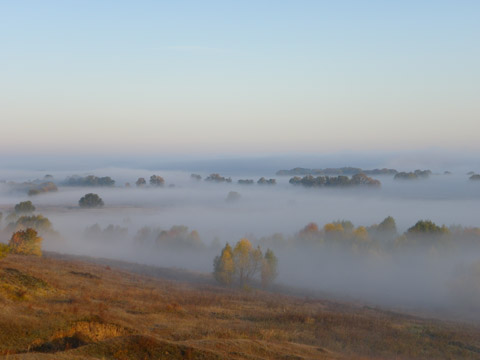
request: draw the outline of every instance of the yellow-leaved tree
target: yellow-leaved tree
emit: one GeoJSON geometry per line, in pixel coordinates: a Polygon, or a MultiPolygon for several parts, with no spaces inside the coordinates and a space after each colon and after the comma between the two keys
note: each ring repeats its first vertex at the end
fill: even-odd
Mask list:
{"type": "Polygon", "coordinates": [[[215,257],[214,262],[214,275],[216,280],[223,284],[228,285],[232,283],[235,271],[235,268],[233,258],[233,252],[231,246],[227,243],[223,249],[220,255],[215,257]]]}
{"type": "Polygon", "coordinates": [[[254,248],[248,239],[244,238],[237,242],[232,250],[231,246],[227,243],[220,255],[215,258],[214,263],[214,276],[216,280],[223,284],[229,285],[235,282],[240,285],[243,286],[258,275],[265,287],[273,281],[277,274],[277,259],[271,250],[267,250],[264,258],[260,247],[254,248]]]}
{"type": "Polygon", "coordinates": [[[26,230],[14,232],[9,242],[10,252],[16,254],[33,255],[42,256],[41,248],[41,244],[43,239],[39,237],[37,231],[31,228],[27,228],[26,230]]]}
{"type": "Polygon", "coordinates": [[[260,271],[263,257],[260,249],[258,246],[255,250],[252,246],[251,242],[248,239],[244,238],[238,241],[233,250],[233,255],[235,267],[235,272],[239,281],[241,285],[244,285],[260,271]]]}

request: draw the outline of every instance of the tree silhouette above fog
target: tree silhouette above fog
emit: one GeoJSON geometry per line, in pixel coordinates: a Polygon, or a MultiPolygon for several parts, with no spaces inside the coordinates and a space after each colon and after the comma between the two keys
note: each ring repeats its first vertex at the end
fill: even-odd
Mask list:
{"type": "Polygon", "coordinates": [[[164,178],[160,176],[156,175],[152,175],[150,178],[150,185],[152,186],[159,187],[164,186],[165,182],[164,178]]]}
{"type": "Polygon", "coordinates": [[[98,187],[110,187],[114,186],[115,182],[112,178],[108,176],[102,177],[98,177],[93,175],[89,175],[85,177],[78,176],[77,174],[73,176],[69,177],[65,180],[64,184],[67,186],[75,186],[98,187]]]}
{"type": "Polygon", "coordinates": [[[303,178],[297,176],[293,177],[288,182],[293,185],[299,185],[307,187],[340,187],[359,186],[380,187],[381,185],[380,181],[375,179],[371,178],[364,174],[355,174],[350,178],[347,176],[340,175],[335,177],[325,176],[319,176],[315,177],[311,175],[304,176],[303,178]]]}
{"type": "Polygon", "coordinates": [[[224,182],[231,183],[232,181],[233,180],[229,177],[224,177],[217,173],[211,173],[207,178],[206,176],[205,181],[212,182],[220,183],[224,182]]]}
{"type": "Polygon", "coordinates": [[[99,196],[98,194],[90,193],[88,193],[79,200],[79,206],[82,208],[100,208],[104,206],[104,202],[103,201],[99,196]]]}

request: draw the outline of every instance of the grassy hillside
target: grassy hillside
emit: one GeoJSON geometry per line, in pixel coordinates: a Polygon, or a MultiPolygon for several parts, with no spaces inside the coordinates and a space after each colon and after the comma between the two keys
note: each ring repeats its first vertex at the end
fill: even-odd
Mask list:
{"type": "Polygon", "coordinates": [[[327,301],[307,299],[256,290],[235,290],[215,286],[207,276],[170,271],[150,271],[150,276],[138,274],[147,269],[132,264],[130,271],[91,262],[49,256],[42,258],[28,256],[10,255],[0,261],[0,358],[18,359],[347,359],[383,358],[416,359],[480,359],[480,329],[469,325],[423,319],[370,308],[327,301]]]}

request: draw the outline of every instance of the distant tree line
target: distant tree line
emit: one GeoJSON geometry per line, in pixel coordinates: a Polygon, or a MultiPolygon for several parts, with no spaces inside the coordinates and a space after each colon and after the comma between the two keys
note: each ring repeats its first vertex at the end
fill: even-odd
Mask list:
{"type": "Polygon", "coordinates": [[[267,179],[263,177],[261,177],[257,182],[257,184],[264,185],[275,185],[276,183],[276,179],[267,179]]]}
{"type": "Polygon", "coordinates": [[[223,183],[221,182],[231,183],[232,181],[233,180],[229,177],[224,177],[217,173],[211,173],[207,178],[206,176],[205,181],[212,182],[223,183]]]}
{"type": "Polygon", "coordinates": [[[58,188],[55,183],[51,182],[44,182],[46,183],[36,184],[29,189],[28,194],[30,196],[38,195],[42,193],[53,192],[59,191],[58,190],[58,188]]]}
{"type": "Polygon", "coordinates": [[[303,178],[296,176],[290,179],[288,183],[295,185],[301,185],[307,187],[339,187],[360,186],[364,186],[377,187],[381,186],[380,181],[371,178],[364,174],[355,174],[350,178],[347,176],[340,175],[335,177],[325,176],[319,176],[315,177],[311,175],[304,176],[303,178]]]}
{"type": "Polygon", "coordinates": [[[312,169],[299,167],[289,170],[279,170],[276,174],[280,176],[305,175],[321,175],[326,176],[343,175],[347,175],[351,176],[356,174],[375,175],[395,175],[398,171],[394,169],[389,169],[385,168],[381,169],[365,170],[360,168],[350,167],[333,168],[317,169],[312,169]]]}
{"type": "Polygon", "coordinates": [[[397,173],[394,177],[395,180],[412,180],[424,178],[424,179],[429,177],[432,173],[430,170],[416,170],[413,172],[401,172],[397,173]]]}
{"type": "Polygon", "coordinates": [[[27,193],[30,196],[38,195],[38,194],[58,191],[56,184],[50,181],[46,182],[42,182],[41,180],[34,180],[36,181],[31,181],[19,183],[12,181],[7,182],[1,181],[7,185],[10,190],[15,191],[27,193]]]}
{"type": "Polygon", "coordinates": [[[134,238],[135,243],[141,246],[152,247],[164,250],[180,251],[189,250],[198,250],[205,249],[207,246],[202,241],[197,231],[195,230],[190,231],[188,227],[181,225],[175,225],[168,230],[164,230],[159,228],[143,227],[137,233],[134,238]]]}
{"type": "Polygon", "coordinates": [[[89,175],[84,177],[76,175],[67,178],[63,183],[67,186],[73,186],[96,187],[110,187],[114,186],[115,182],[112,178],[108,176],[102,177],[98,177],[93,175],[89,175]]]}
{"type": "Polygon", "coordinates": [[[245,185],[249,185],[254,184],[254,180],[252,179],[239,179],[238,182],[238,184],[245,185]]]}
{"type": "Polygon", "coordinates": [[[325,224],[321,229],[315,222],[307,225],[292,237],[286,238],[281,234],[276,234],[256,240],[257,244],[276,249],[292,249],[300,247],[305,247],[349,250],[358,254],[362,253],[373,255],[378,255],[401,252],[403,250],[413,250],[417,252],[428,251],[443,251],[447,253],[456,247],[460,248],[480,250],[480,227],[470,227],[437,225],[432,220],[419,220],[402,234],[398,233],[394,218],[389,216],[380,223],[369,226],[360,226],[356,227],[349,220],[341,220],[325,224]]]}

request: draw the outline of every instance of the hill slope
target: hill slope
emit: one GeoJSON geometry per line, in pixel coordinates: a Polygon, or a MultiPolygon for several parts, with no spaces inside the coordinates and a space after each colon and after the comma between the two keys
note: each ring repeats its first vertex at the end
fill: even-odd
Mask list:
{"type": "Polygon", "coordinates": [[[387,358],[435,358],[440,359],[463,358],[480,359],[480,329],[467,325],[429,320],[369,308],[317,300],[309,300],[255,290],[245,291],[221,288],[204,281],[197,283],[176,281],[141,275],[84,261],[11,255],[0,261],[0,354],[9,359],[296,359],[387,358]]]}

